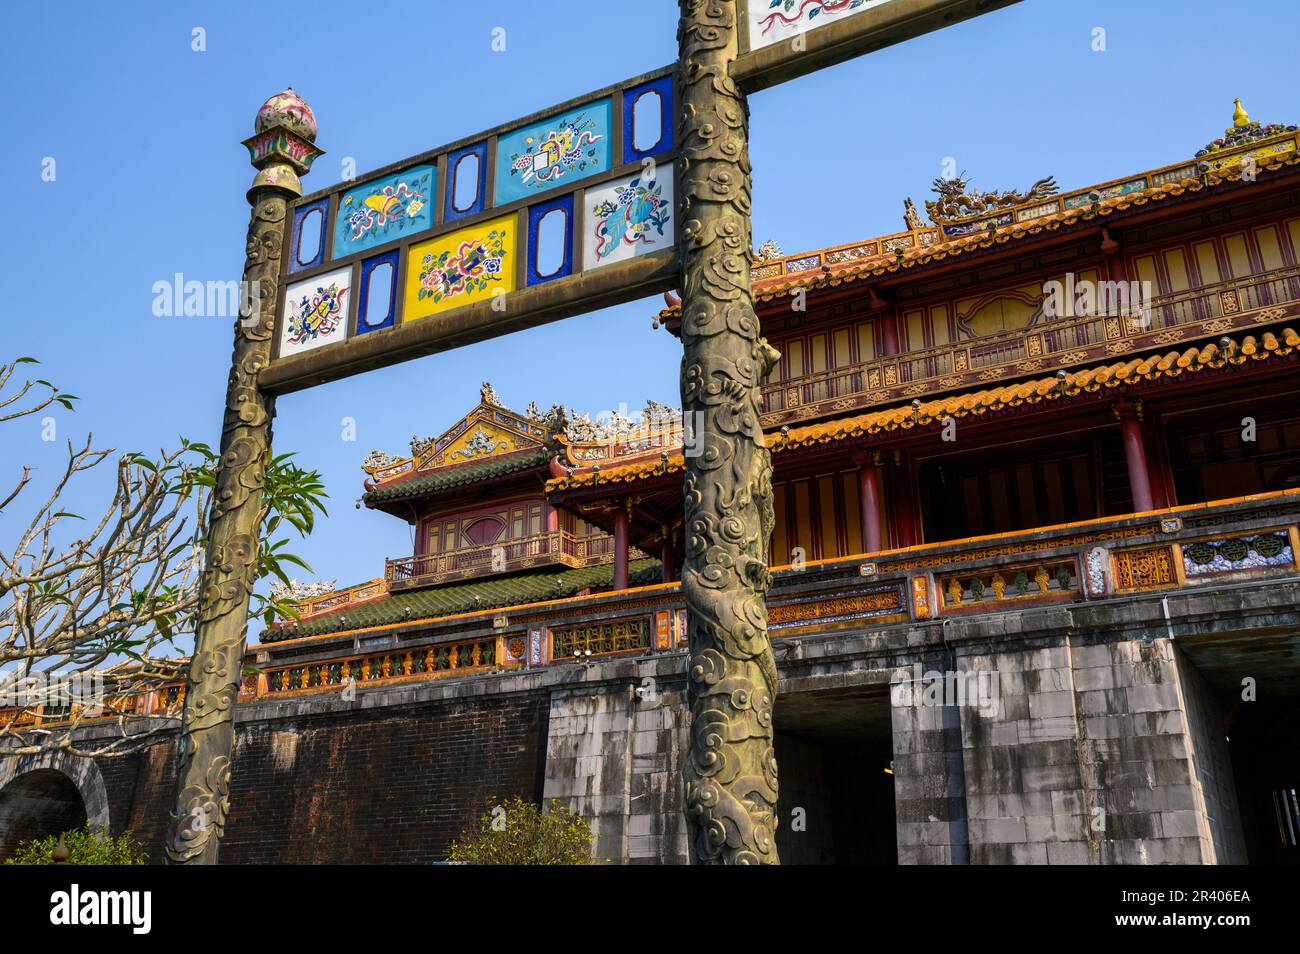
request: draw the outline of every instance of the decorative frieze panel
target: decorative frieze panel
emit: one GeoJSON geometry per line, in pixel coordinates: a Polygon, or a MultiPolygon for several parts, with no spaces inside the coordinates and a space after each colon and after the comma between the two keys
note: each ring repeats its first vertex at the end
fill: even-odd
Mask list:
{"type": "Polygon", "coordinates": [[[348,320],[352,300],[351,291],[352,269],[348,267],[290,285],[285,292],[285,318],[281,330],[279,352],[281,356],[290,356],[345,340],[348,334],[348,320]]]}
{"type": "Polygon", "coordinates": [[[757,50],[886,4],[892,0],[747,0],[748,49],[757,50]]]}
{"type": "Polygon", "coordinates": [[[338,259],[427,229],[432,225],[433,193],[436,170],[426,165],[368,182],[344,193],[340,200],[334,228],[333,258],[338,259]]]}
{"type": "Polygon", "coordinates": [[[1123,591],[1156,588],[1177,585],[1178,577],[1175,568],[1175,558],[1173,548],[1168,545],[1117,551],[1113,553],[1113,576],[1117,590],[1123,591]]]}
{"type": "Polygon", "coordinates": [[[405,319],[409,321],[510,292],[515,288],[516,259],[518,252],[516,218],[504,217],[469,227],[411,247],[407,270],[405,301],[405,319]]]}
{"type": "Polygon", "coordinates": [[[552,658],[558,660],[615,653],[650,650],[651,646],[648,621],[643,618],[552,629],[552,658]]]}
{"type": "Polygon", "coordinates": [[[606,98],[503,135],[497,140],[495,180],[495,202],[499,205],[546,192],[563,185],[569,185],[611,169],[611,148],[612,101],[606,98]]]}
{"type": "Polygon", "coordinates": [[[584,269],[590,269],[658,251],[673,248],[675,216],[673,189],[673,166],[666,164],[656,168],[652,176],[641,173],[587,190],[584,197],[584,269]]]}
{"type": "Polygon", "coordinates": [[[773,602],[768,607],[769,631],[774,633],[799,628],[849,623],[854,621],[907,614],[902,585],[890,584],[773,602]]]}
{"type": "Polygon", "coordinates": [[[1245,536],[1235,536],[1199,541],[1181,546],[1184,573],[1188,578],[1261,569],[1293,568],[1297,565],[1290,532],[1284,529],[1245,536]]]}
{"type": "Polygon", "coordinates": [[[1107,549],[1101,547],[1094,547],[1087,551],[1085,558],[1085,577],[1088,595],[1094,598],[1106,595],[1110,587],[1110,566],[1107,549]]]}
{"type": "MultiPolygon", "coordinates": [[[[263,374],[268,390],[308,373],[312,384],[353,374],[360,366],[349,357],[364,350],[368,367],[396,362],[448,346],[454,332],[430,321],[414,331],[414,321],[451,310],[476,306],[472,323],[490,337],[499,318],[483,306],[509,294],[514,321],[536,314],[536,323],[555,319],[557,310],[577,313],[672,287],[675,235],[676,66],[647,73],[537,114],[412,158],[380,175],[342,183],[294,203],[288,273],[310,275],[354,267],[365,254],[393,255],[381,267],[381,280],[403,276],[396,294],[386,284],[377,309],[359,314],[353,332],[314,333],[283,347],[263,374]],[[574,278],[586,269],[619,263],[594,280],[569,285],[569,297],[544,286],[574,278]],[[303,362],[281,361],[329,344],[342,345],[312,356],[310,373],[303,362]],[[366,332],[391,332],[360,340],[366,332]],[[664,252],[649,262],[631,261],[664,252]]],[[[296,313],[288,305],[277,317],[281,337],[296,313]]],[[[467,333],[457,328],[454,345],[463,343],[467,333]]]]}

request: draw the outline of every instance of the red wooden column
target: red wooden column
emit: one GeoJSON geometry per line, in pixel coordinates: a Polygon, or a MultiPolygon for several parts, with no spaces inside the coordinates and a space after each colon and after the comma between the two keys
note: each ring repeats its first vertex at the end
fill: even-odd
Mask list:
{"type": "Polygon", "coordinates": [[[1128,277],[1119,242],[1113,237],[1108,229],[1103,228],[1102,235],[1101,249],[1105,258],[1107,277],[1110,281],[1121,282],[1128,282],[1128,277]]]}
{"type": "Polygon", "coordinates": [[[1128,474],[1135,513],[1155,509],[1154,505],[1141,419],[1142,413],[1140,401],[1135,404],[1124,401],[1116,405],[1115,412],[1120,421],[1128,474]]]}
{"type": "Polygon", "coordinates": [[[896,356],[899,352],[897,317],[896,312],[891,310],[884,313],[881,318],[884,353],[886,357],[896,356]]]}
{"type": "Polygon", "coordinates": [[[675,577],[675,551],[674,542],[670,531],[665,528],[661,549],[661,559],[662,569],[661,582],[666,583],[672,582],[675,577]]]}
{"type": "Polygon", "coordinates": [[[905,548],[917,545],[919,535],[917,531],[914,512],[912,486],[912,467],[910,458],[896,452],[895,461],[896,465],[891,476],[891,502],[895,520],[895,528],[897,536],[896,546],[905,548]]]}
{"type": "Polygon", "coordinates": [[[1146,407],[1143,423],[1143,431],[1148,457],[1153,498],[1156,507],[1161,508],[1176,506],[1176,490],[1169,455],[1169,448],[1162,413],[1146,407]]]}
{"type": "Polygon", "coordinates": [[[875,553],[882,549],[879,471],[877,462],[873,456],[862,460],[859,469],[859,494],[864,552],[875,553]]]}
{"type": "Polygon", "coordinates": [[[882,357],[890,357],[899,354],[897,315],[896,311],[887,299],[880,297],[874,288],[869,288],[869,304],[872,309],[879,311],[879,318],[881,333],[882,357]]]}
{"type": "Polygon", "coordinates": [[[629,514],[625,506],[619,506],[614,515],[614,573],[613,586],[615,590],[628,589],[629,514]]]}

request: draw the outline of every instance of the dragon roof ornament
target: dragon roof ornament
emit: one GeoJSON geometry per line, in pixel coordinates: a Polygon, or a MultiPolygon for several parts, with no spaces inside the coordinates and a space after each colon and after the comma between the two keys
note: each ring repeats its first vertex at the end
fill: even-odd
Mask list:
{"type": "MultiPolygon", "coordinates": [[[[940,225],[1048,198],[1057,194],[1060,189],[1052,175],[1038,180],[1025,192],[1014,190],[983,192],[970,186],[964,172],[958,176],[934,179],[932,189],[940,198],[936,201],[925,201],[925,207],[931,221],[940,225]]],[[[914,213],[915,209],[910,198],[905,201],[905,208],[914,213]]],[[[909,229],[913,228],[912,217],[905,213],[909,229]]]]}
{"type": "Polygon", "coordinates": [[[330,594],[335,591],[337,584],[336,580],[305,583],[299,581],[295,578],[291,578],[288,583],[274,582],[270,588],[270,594],[273,599],[281,601],[300,602],[330,594]]]}
{"type": "Polygon", "coordinates": [[[594,418],[586,413],[578,414],[571,409],[567,409],[567,425],[562,433],[570,443],[593,444],[615,443],[629,440],[648,430],[659,428],[679,422],[681,418],[681,410],[648,399],[645,408],[637,414],[626,414],[624,408],[608,412],[600,412],[594,418]]]}

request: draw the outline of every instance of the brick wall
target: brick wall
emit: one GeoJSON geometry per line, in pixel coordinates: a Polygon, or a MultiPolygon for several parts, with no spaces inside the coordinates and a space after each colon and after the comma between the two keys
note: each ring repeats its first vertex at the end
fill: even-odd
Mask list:
{"type": "MultiPolygon", "coordinates": [[[[532,800],[540,799],[548,703],[542,693],[373,709],[362,709],[243,724],[238,727],[231,804],[220,858],[227,863],[426,863],[443,858],[452,839],[475,821],[492,798],[517,794],[532,800]]],[[[166,825],[174,802],[174,745],[163,744],[124,759],[101,760],[115,832],[130,828],[148,845],[151,860],[161,861],[166,825]]]]}

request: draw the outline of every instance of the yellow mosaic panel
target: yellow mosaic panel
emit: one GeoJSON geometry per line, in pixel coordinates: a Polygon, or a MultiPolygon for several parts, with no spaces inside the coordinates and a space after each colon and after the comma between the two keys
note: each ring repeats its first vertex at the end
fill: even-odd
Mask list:
{"type": "Polygon", "coordinates": [[[491,299],[499,293],[514,291],[518,246],[517,217],[509,216],[462,229],[414,246],[410,250],[407,270],[404,321],[436,314],[474,302],[491,299]]]}

